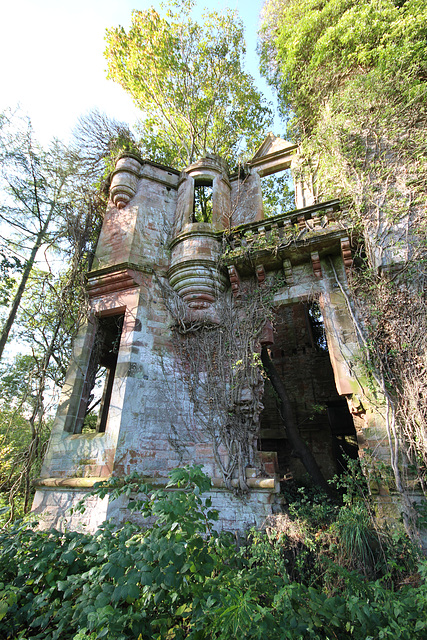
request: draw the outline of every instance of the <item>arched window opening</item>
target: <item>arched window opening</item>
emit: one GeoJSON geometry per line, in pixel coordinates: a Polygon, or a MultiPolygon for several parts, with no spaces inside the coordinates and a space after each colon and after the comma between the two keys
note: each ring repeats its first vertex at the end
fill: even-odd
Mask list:
{"type": "Polygon", "coordinates": [[[213,185],[213,180],[211,179],[195,180],[194,192],[193,215],[192,223],[212,223],[212,207],[213,185]]]}

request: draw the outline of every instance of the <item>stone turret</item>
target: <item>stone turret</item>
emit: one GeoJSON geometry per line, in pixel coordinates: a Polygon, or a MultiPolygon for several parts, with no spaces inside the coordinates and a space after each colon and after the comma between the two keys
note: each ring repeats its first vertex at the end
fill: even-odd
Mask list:
{"type": "Polygon", "coordinates": [[[227,228],[230,219],[231,205],[231,189],[228,172],[225,162],[216,156],[210,155],[191,165],[181,173],[178,188],[178,198],[174,226],[174,237],[171,244],[171,264],[168,275],[171,284],[184,300],[190,309],[200,310],[209,308],[215,301],[218,292],[222,290],[226,284],[226,277],[217,266],[221,249],[221,236],[217,233],[227,228]]]}

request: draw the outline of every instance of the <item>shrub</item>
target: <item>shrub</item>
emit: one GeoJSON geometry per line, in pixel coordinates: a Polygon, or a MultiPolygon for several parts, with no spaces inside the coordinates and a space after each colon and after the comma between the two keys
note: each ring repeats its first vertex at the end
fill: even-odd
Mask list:
{"type": "MultiPolygon", "coordinates": [[[[94,534],[37,530],[30,522],[15,523],[0,534],[0,636],[8,640],[76,640],[106,638],[117,640],[229,640],[233,638],[265,640],[309,640],[386,638],[423,639],[427,632],[427,562],[421,563],[419,572],[402,584],[388,588],[384,579],[369,582],[364,575],[341,566],[325,550],[325,542],[306,524],[305,529],[287,515],[278,531],[271,522],[267,533],[253,532],[239,549],[232,535],[214,533],[212,526],[217,515],[203,494],[211,484],[198,466],[173,471],[168,488],[153,492],[135,475],[122,487],[118,481],[96,488],[97,493],[127,494],[145,517],[155,517],[155,523],[144,530],[128,522],[119,529],[107,522],[94,534]],[[307,548],[313,560],[310,569],[300,570],[300,581],[293,580],[288,559],[291,537],[298,546],[295,557],[307,548]],[[340,586],[340,593],[329,588],[332,582],[340,586]],[[134,496],[143,491],[144,497],[134,496]]],[[[341,527],[348,525],[340,511],[341,527]]],[[[396,552],[402,553],[402,543],[396,543],[396,552]]],[[[323,524],[322,535],[328,535],[323,524]]]]}

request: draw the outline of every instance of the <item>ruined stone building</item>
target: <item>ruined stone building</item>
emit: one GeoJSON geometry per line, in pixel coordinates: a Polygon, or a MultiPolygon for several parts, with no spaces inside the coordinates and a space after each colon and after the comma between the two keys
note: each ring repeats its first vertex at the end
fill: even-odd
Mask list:
{"type": "MultiPolygon", "coordinates": [[[[387,460],[387,442],[381,415],[367,399],[359,366],[359,348],[348,297],[347,275],[352,265],[350,241],[338,200],[317,203],[308,184],[296,182],[296,210],[265,219],[263,211],[263,178],[298,165],[298,148],[270,134],[250,162],[232,174],[218,156],[204,157],[181,172],[130,154],[120,156],[111,180],[110,197],[91,272],[87,274],[87,289],[90,302],[89,318],[78,334],[46,456],[37,485],[33,509],[42,515],[43,526],[95,527],[108,517],[119,523],[130,518],[125,501],[93,498],[84,515],[66,512],[99,480],[140,471],[154,486],[166,483],[169,470],[187,464],[200,464],[211,478],[213,506],[220,510],[219,528],[235,530],[262,523],[266,516],[281,508],[280,484],[291,477],[302,478],[306,472],[300,461],[294,458],[271,385],[258,373],[241,387],[232,404],[203,413],[225,384],[223,394],[232,392],[230,382],[241,361],[226,363],[229,377],[201,398],[200,381],[207,379],[203,367],[195,375],[193,362],[201,348],[190,353],[176,348],[175,340],[204,328],[222,332],[224,304],[243,315],[248,292],[268,292],[268,309],[262,330],[254,336],[253,370],[259,372],[256,355],[261,345],[265,345],[289,395],[297,425],[327,479],[342,468],[344,454],[355,458],[365,446],[387,460]],[[247,441],[228,446],[227,433],[231,433],[237,415],[247,427],[243,434],[247,441]],[[195,395],[193,383],[199,386],[199,397],[195,395]]],[[[210,367],[216,352],[210,351],[210,367]]]]}

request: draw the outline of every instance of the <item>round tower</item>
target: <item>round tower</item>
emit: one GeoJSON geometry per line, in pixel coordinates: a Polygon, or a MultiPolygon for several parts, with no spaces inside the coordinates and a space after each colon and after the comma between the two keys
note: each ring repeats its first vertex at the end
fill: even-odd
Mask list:
{"type": "Polygon", "coordinates": [[[220,157],[209,155],[190,166],[182,172],[178,187],[178,197],[174,228],[174,235],[171,245],[171,266],[169,272],[169,279],[172,286],[192,309],[206,309],[214,303],[218,292],[224,288],[226,278],[219,268],[218,263],[221,247],[221,232],[229,226],[231,207],[231,188],[226,164],[220,157]]]}

